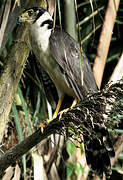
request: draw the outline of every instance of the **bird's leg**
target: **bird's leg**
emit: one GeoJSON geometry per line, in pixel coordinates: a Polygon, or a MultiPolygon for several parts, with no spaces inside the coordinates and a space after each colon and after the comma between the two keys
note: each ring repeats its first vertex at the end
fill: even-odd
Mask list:
{"type": "Polygon", "coordinates": [[[56,108],[56,109],[53,115],[52,119],[49,119],[43,123],[40,124],[41,131],[43,134],[43,130],[47,123],[49,123],[54,119],[56,118],[58,114],[62,103],[64,98],[64,96],[60,97],[62,98],[59,98],[56,108]]]}
{"type": "Polygon", "coordinates": [[[40,124],[41,133],[42,131],[42,134],[47,123],[47,121],[46,121],[40,124]]]}
{"type": "Polygon", "coordinates": [[[60,110],[60,114],[59,119],[61,119],[64,112],[66,112],[71,108],[72,108],[77,104],[78,100],[78,98],[75,98],[70,108],[67,108],[61,111],[60,110]]]}
{"type": "MultiPolygon", "coordinates": [[[[62,98],[59,98],[56,108],[56,109],[51,120],[49,119],[48,118],[47,122],[45,122],[40,125],[41,131],[43,134],[43,130],[47,123],[49,123],[54,119],[56,118],[58,114],[62,103],[64,98],[64,96],[60,97],[62,98]]],[[[75,98],[70,108],[67,108],[61,111],[60,110],[60,114],[59,119],[61,119],[63,114],[64,113],[68,111],[69,109],[74,107],[78,101],[78,100],[79,99],[75,98]]]]}
{"type": "Polygon", "coordinates": [[[57,117],[58,114],[62,103],[64,98],[64,96],[60,97],[62,98],[59,98],[56,109],[51,120],[48,120],[48,124],[50,122],[57,117]]]}
{"type": "Polygon", "coordinates": [[[77,103],[78,102],[78,98],[75,98],[71,106],[72,109],[77,103]]]}

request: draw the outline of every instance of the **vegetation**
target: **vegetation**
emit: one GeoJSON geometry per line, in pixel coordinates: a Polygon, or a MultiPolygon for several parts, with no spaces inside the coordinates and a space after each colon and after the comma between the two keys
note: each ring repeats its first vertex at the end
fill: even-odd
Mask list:
{"type": "MultiPolygon", "coordinates": [[[[0,31],[0,133],[0,143],[1,141],[0,152],[1,156],[7,151],[36,131],[44,120],[52,117],[52,111],[51,107],[47,101],[40,78],[35,76],[35,62],[31,57],[31,50],[28,35],[28,28],[24,25],[17,24],[17,19],[24,9],[35,6],[47,7],[47,4],[45,0],[30,0],[20,1],[22,0],[4,1],[6,0],[0,1],[0,18],[1,22],[0,31]]],[[[118,0],[114,1],[84,0],[83,2],[79,0],[67,0],[61,1],[49,0],[49,11],[55,13],[54,17],[56,24],[61,26],[75,38],[85,52],[93,67],[94,74],[99,88],[103,89],[109,81],[116,81],[122,78],[123,74],[123,54],[122,43],[123,35],[122,31],[123,17],[122,15],[123,9],[122,7],[123,3],[118,0]]],[[[49,137],[44,135],[43,141],[34,147],[24,156],[9,167],[5,172],[1,174],[1,178],[7,177],[8,180],[13,178],[18,179],[51,179],[65,179],[99,179],[88,167],[85,159],[84,150],[84,145],[75,140],[56,134],[52,134],[52,130],[50,128],[49,137]]],[[[112,165],[113,174],[112,174],[111,179],[121,179],[123,172],[123,133],[123,125],[122,127],[123,114],[122,107],[123,99],[118,98],[117,105],[121,106],[120,112],[115,110],[110,114],[113,116],[108,119],[107,127],[112,127],[116,129],[109,128],[109,130],[115,150],[119,152],[112,165]]]]}

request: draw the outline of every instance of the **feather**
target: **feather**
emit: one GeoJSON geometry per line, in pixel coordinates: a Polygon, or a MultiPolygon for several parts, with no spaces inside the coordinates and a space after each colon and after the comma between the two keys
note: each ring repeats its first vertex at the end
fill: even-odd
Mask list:
{"type": "Polygon", "coordinates": [[[93,92],[97,91],[97,86],[89,63],[87,58],[84,53],[85,52],[82,53],[83,61],[83,68],[82,70],[81,61],[81,57],[79,45],[77,43],[70,35],[59,28],[57,27],[52,33],[52,34],[50,37],[50,45],[51,53],[53,57],[59,65],[63,70],[63,73],[66,78],[64,79],[66,80],[68,85],[73,88],[78,99],[83,99],[83,96],[85,96],[89,90],[93,92]],[[83,85],[82,82],[82,75],[83,77],[83,85]]]}

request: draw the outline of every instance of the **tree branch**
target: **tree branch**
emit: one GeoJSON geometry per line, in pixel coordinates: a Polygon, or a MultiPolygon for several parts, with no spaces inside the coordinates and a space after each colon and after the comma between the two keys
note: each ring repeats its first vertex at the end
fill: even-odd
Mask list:
{"type": "Polygon", "coordinates": [[[7,56],[5,61],[6,63],[2,72],[1,71],[0,82],[0,123],[1,123],[0,128],[0,132],[1,132],[0,137],[0,141],[1,143],[2,139],[7,121],[7,118],[9,114],[14,96],[15,93],[24,67],[24,65],[28,56],[29,50],[30,49],[28,44],[25,42],[28,42],[28,32],[26,28],[27,27],[21,26],[18,30],[18,34],[16,40],[14,44],[11,48],[10,54],[7,56]]]}
{"type": "Polygon", "coordinates": [[[100,88],[102,80],[104,70],[107,56],[111,39],[114,25],[118,9],[120,1],[120,0],[115,1],[111,0],[109,0],[107,8],[103,25],[102,30],[100,37],[99,43],[97,51],[97,55],[94,62],[93,70],[96,81],[99,88],[100,88]]]}
{"type": "Polygon", "coordinates": [[[14,147],[7,151],[4,155],[0,157],[0,172],[2,172],[8,167],[21,157],[21,156],[25,154],[33,147],[50,135],[54,133],[56,133],[57,130],[58,132],[63,125],[61,120],[60,122],[58,119],[58,118],[56,119],[46,126],[43,133],[42,134],[40,128],[35,132],[24,140],[19,144],[18,144],[14,147]]]}
{"type": "MultiPolygon", "coordinates": [[[[17,160],[23,155],[29,151],[30,149],[50,135],[55,133],[65,135],[66,137],[70,137],[74,139],[78,140],[77,136],[78,136],[80,140],[81,134],[82,134],[84,138],[84,143],[86,151],[85,152],[87,158],[88,153],[88,149],[86,149],[90,143],[91,144],[94,140],[94,142],[98,140],[99,140],[100,144],[102,142],[103,147],[108,145],[112,142],[109,141],[109,137],[107,134],[106,126],[107,127],[111,126],[110,125],[109,121],[105,121],[103,116],[107,103],[111,104],[112,103],[113,111],[115,114],[115,111],[122,114],[122,104],[117,104],[113,102],[113,103],[109,100],[115,95],[116,96],[115,100],[117,101],[118,100],[123,99],[123,79],[117,83],[110,86],[105,87],[103,90],[96,93],[92,95],[93,94],[88,94],[87,98],[84,100],[80,102],[66,113],[64,113],[62,118],[59,121],[59,116],[51,122],[45,126],[43,134],[39,129],[34,133],[19,144],[14,147],[6,152],[3,156],[0,157],[0,172],[2,173],[6,168],[12,164],[17,160]],[[105,138],[104,144],[102,141],[103,137],[107,138],[106,137],[106,135],[108,140],[107,143],[105,138]]],[[[108,118],[112,117],[112,112],[108,112],[108,118]]],[[[95,150],[100,153],[99,149],[95,150]]],[[[106,147],[105,150],[106,152],[106,147]]]]}
{"type": "MultiPolygon", "coordinates": [[[[10,54],[9,52],[8,55],[5,60],[6,64],[4,64],[4,68],[0,75],[0,133],[0,141],[1,143],[4,133],[4,132],[8,118],[9,113],[11,108],[11,104],[12,104],[15,93],[23,71],[24,66],[26,62],[30,49],[28,37],[28,31],[25,26],[26,25],[23,25],[19,26],[15,40],[13,45],[10,50],[10,54]]],[[[9,17],[7,26],[5,31],[1,49],[2,51],[2,46],[3,48],[11,31],[14,25],[13,26],[13,22],[15,25],[16,23],[17,16],[20,11],[20,8],[16,7],[14,11],[15,12],[11,12],[9,17]],[[14,13],[16,14],[14,17],[14,13]],[[5,41],[4,39],[5,37],[5,41]]],[[[24,4],[25,6],[29,3],[29,1],[31,6],[34,3],[33,0],[30,2],[30,1],[27,0],[24,4]]],[[[37,2],[37,3],[41,3],[43,1],[39,0],[37,2]]]]}

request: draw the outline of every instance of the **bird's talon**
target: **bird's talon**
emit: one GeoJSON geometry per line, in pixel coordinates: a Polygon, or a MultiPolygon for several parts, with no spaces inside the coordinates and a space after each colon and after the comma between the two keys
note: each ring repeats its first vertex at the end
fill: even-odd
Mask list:
{"type": "Polygon", "coordinates": [[[41,132],[43,133],[45,126],[46,128],[47,122],[46,120],[45,122],[44,122],[40,124],[41,132]]]}
{"type": "Polygon", "coordinates": [[[61,111],[60,112],[59,119],[61,119],[63,114],[67,112],[69,109],[70,108],[67,108],[61,111]]]}

